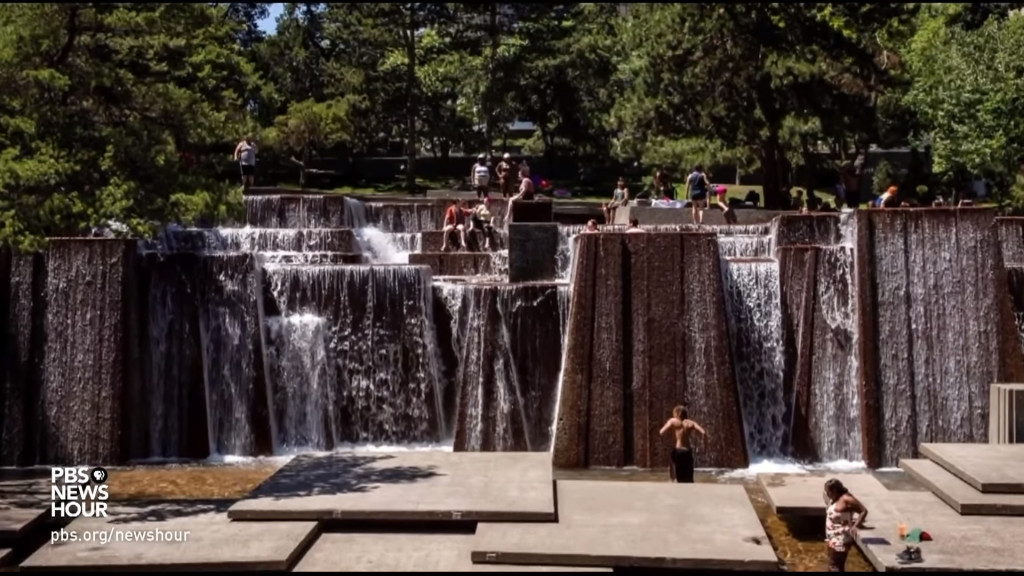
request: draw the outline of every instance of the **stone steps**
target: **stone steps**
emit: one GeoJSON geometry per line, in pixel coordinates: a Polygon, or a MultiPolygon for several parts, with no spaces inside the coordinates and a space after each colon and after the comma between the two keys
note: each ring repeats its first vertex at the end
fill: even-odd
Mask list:
{"type": "MultiPolygon", "coordinates": [[[[438,230],[420,232],[420,251],[424,253],[436,252],[440,253],[443,242],[443,231],[438,230]]],[[[470,252],[484,252],[485,241],[483,232],[478,230],[467,231],[467,243],[470,252]]],[[[505,234],[495,230],[493,234],[491,247],[492,251],[506,248],[505,234]]],[[[460,235],[456,230],[450,233],[449,241],[453,247],[460,247],[460,235]]]]}
{"type": "Polygon", "coordinates": [[[1024,494],[1004,494],[982,493],[933,461],[925,459],[905,459],[900,461],[900,468],[922,484],[961,515],[1002,516],[1024,516],[1024,494]]]}
{"type": "Polygon", "coordinates": [[[434,276],[464,276],[489,275],[493,273],[492,258],[491,253],[463,252],[425,252],[409,254],[409,265],[425,265],[431,268],[434,276]]]}
{"type": "Polygon", "coordinates": [[[919,446],[920,454],[943,468],[981,493],[1024,494],[1024,444],[976,444],[926,443],[919,446]]]}

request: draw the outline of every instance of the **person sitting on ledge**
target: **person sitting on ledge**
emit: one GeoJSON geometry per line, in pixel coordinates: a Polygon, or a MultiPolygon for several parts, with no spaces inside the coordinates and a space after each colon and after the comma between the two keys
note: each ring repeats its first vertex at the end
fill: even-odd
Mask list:
{"type": "Polygon", "coordinates": [[[482,233],[485,241],[484,250],[491,251],[491,241],[493,234],[493,222],[494,218],[488,208],[490,198],[486,198],[476,206],[470,215],[470,231],[479,229],[482,233]]]}
{"type": "Polygon", "coordinates": [[[617,186],[613,192],[613,196],[612,201],[606,204],[603,208],[606,224],[613,224],[616,211],[618,207],[625,206],[629,199],[629,192],[624,179],[620,177],[617,182],[617,186]]]}
{"type": "Polygon", "coordinates": [[[464,200],[458,199],[446,210],[443,229],[443,237],[441,252],[448,251],[450,235],[452,231],[459,231],[460,245],[464,250],[466,246],[465,222],[467,214],[464,200]]]}
{"type": "Polygon", "coordinates": [[[583,231],[587,233],[599,232],[599,227],[598,229],[597,221],[593,219],[589,219],[583,231]]]}
{"type": "Polygon", "coordinates": [[[519,192],[510,199],[507,206],[505,217],[505,222],[506,226],[512,222],[512,209],[513,203],[519,200],[531,201],[534,200],[535,192],[534,184],[530,177],[530,168],[524,164],[520,168],[519,172],[520,182],[519,192]]]}
{"type": "Polygon", "coordinates": [[[646,230],[639,227],[639,223],[637,218],[632,218],[629,220],[629,224],[626,230],[627,233],[646,233],[646,230]]]}

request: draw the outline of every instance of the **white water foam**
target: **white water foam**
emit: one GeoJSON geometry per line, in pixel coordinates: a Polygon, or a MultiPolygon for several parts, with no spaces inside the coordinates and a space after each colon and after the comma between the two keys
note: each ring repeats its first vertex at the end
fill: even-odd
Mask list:
{"type": "Polygon", "coordinates": [[[864,462],[857,462],[846,460],[838,460],[830,462],[811,464],[782,459],[765,459],[753,463],[747,468],[726,471],[721,477],[725,479],[746,479],[753,478],[760,474],[804,474],[825,472],[830,473],[854,473],[867,472],[868,469],[864,462]]]}

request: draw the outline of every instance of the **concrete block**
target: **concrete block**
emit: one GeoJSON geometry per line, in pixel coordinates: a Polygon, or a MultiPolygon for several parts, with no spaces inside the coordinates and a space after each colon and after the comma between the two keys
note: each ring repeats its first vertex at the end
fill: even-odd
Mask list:
{"type": "Polygon", "coordinates": [[[298,456],[281,469],[251,495],[233,505],[229,511],[230,518],[240,520],[372,520],[394,522],[438,521],[459,522],[479,521],[548,522],[556,520],[550,453],[408,451],[391,453],[359,453],[339,452],[321,456],[298,456]]]}
{"type": "MultiPolygon", "coordinates": [[[[593,569],[555,566],[533,566],[490,564],[474,564],[471,559],[472,544],[475,539],[474,534],[444,533],[431,534],[417,533],[330,533],[322,535],[295,568],[293,572],[397,572],[401,573],[424,572],[581,572],[593,569]]],[[[612,572],[607,569],[597,571],[612,572]]]]}
{"type": "Polygon", "coordinates": [[[989,428],[989,444],[1009,444],[1024,443],[1024,384],[1013,384],[993,383],[990,389],[989,428]]]}
{"type": "Polygon", "coordinates": [[[521,282],[546,281],[554,280],[557,274],[556,265],[556,258],[558,247],[558,224],[530,224],[514,221],[509,227],[509,282],[521,282]]]}
{"type": "Polygon", "coordinates": [[[316,522],[230,522],[224,512],[225,502],[167,502],[111,506],[109,518],[77,518],[65,529],[78,535],[79,541],[44,546],[19,566],[22,572],[84,571],[287,571],[318,534],[316,522]],[[88,532],[90,541],[83,540],[88,532]]]}
{"type": "Polygon", "coordinates": [[[833,474],[827,475],[817,474],[797,475],[775,474],[758,474],[758,483],[765,492],[774,513],[780,516],[819,516],[824,518],[826,507],[823,496],[825,482],[830,478],[835,478],[841,481],[858,499],[862,493],[876,493],[885,487],[869,473],[862,474],[833,474]]]}
{"type": "Polygon", "coordinates": [[[979,491],[987,493],[1024,494],[1024,444],[926,444],[919,445],[921,454],[944,468],[979,491]]]}
{"type": "Polygon", "coordinates": [[[531,201],[521,200],[512,202],[512,217],[511,222],[518,223],[549,223],[553,222],[553,203],[548,200],[535,200],[531,201]]]}
{"type": "Polygon", "coordinates": [[[466,252],[439,252],[435,253],[414,253],[409,255],[409,265],[428,265],[435,276],[464,276],[487,275],[492,273],[492,256],[488,253],[466,252]]]}
{"type": "Polygon", "coordinates": [[[924,459],[906,459],[900,461],[900,467],[926,487],[961,515],[995,515],[1024,516],[1024,494],[1005,494],[983,493],[964,482],[934,462],[924,459]]]}
{"type": "Polygon", "coordinates": [[[517,564],[712,570],[778,571],[778,559],[742,486],[707,484],[678,485],[660,482],[557,481],[559,523],[543,524],[478,524],[472,555],[473,562],[483,564],[517,564]]]}

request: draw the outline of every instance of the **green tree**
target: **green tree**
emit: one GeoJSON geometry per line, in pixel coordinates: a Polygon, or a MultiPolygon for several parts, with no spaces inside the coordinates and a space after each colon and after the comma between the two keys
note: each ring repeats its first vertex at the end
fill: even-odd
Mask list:
{"type": "Polygon", "coordinates": [[[0,84],[0,178],[0,242],[31,250],[45,237],[72,233],[117,220],[136,232],[145,232],[158,222],[223,217],[238,204],[237,186],[227,186],[216,170],[224,164],[245,121],[244,94],[250,91],[254,73],[235,42],[239,24],[226,17],[224,5],[192,4],[8,4],[0,12],[0,84]]]}
{"type": "Polygon", "coordinates": [[[299,187],[305,187],[311,160],[317,152],[343,142],[349,141],[352,123],[350,99],[340,99],[321,102],[307,100],[290,104],[287,114],[277,117],[274,125],[266,134],[266,140],[271,147],[289,155],[292,162],[299,167],[299,187]]]}

